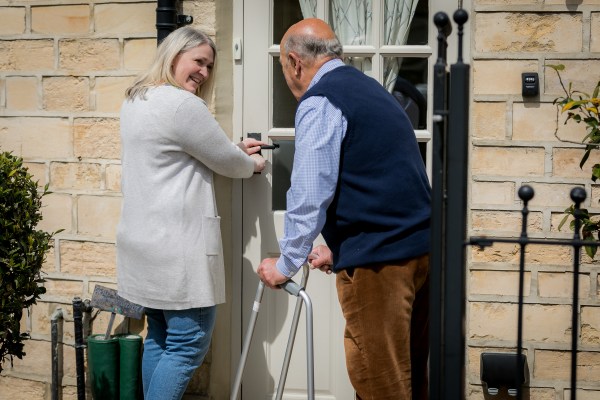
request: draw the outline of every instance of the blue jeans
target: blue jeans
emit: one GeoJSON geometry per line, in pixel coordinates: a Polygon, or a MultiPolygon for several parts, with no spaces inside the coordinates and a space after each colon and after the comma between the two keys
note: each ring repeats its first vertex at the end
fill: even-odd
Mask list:
{"type": "Polygon", "coordinates": [[[145,309],[148,327],[144,347],[142,366],[143,391],[145,400],[178,400],[182,398],[187,386],[195,371],[201,364],[208,351],[215,321],[216,306],[183,310],[167,310],[145,309]]]}

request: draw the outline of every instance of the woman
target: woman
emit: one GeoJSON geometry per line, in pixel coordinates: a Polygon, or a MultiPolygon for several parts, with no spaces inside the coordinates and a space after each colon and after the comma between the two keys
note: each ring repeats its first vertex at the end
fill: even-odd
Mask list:
{"type": "Polygon", "coordinates": [[[258,153],[263,142],[247,139],[237,145],[231,143],[211,114],[201,96],[208,95],[216,53],[214,42],[203,33],[188,26],[172,32],[158,47],[156,58],[148,71],[140,75],[128,90],[121,111],[122,171],[123,206],[117,233],[118,292],[122,297],[145,307],[148,326],[142,365],[144,399],[181,399],[190,379],[208,351],[215,319],[215,305],[225,301],[225,284],[219,215],[216,208],[213,183],[213,172],[232,178],[247,178],[263,169],[265,161],[258,153]]]}

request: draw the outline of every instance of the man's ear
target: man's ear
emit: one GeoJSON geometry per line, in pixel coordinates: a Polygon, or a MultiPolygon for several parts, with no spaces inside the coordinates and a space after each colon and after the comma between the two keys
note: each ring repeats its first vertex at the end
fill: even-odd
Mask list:
{"type": "Polygon", "coordinates": [[[297,53],[293,52],[288,53],[288,59],[290,63],[293,67],[295,72],[295,75],[298,76],[300,75],[301,65],[301,60],[297,53]]]}

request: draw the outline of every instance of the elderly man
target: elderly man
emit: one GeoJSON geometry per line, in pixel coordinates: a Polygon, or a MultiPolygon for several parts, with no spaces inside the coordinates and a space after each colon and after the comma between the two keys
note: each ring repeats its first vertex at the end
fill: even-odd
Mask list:
{"type": "Polygon", "coordinates": [[[338,296],[346,322],[344,341],[348,373],[358,399],[383,400],[427,399],[428,322],[430,187],[411,124],[399,103],[378,82],[342,62],[342,46],[331,28],[321,19],[306,19],[290,27],[281,41],[280,61],[287,84],[299,103],[295,117],[296,147],[290,188],[288,192],[284,236],[280,241],[281,257],[263,259],[257,273],[267,286],[274,288],[294,275],[308,258],[316,269],[335,272],[338,296]],[[311,247],[320,232],[329,246],[311,247]]]}

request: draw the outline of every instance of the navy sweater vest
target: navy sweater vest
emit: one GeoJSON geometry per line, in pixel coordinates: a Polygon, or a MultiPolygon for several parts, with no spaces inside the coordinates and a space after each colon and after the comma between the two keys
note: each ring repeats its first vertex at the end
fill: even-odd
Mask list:
{"type": "Polygon", "coordinates": [[[322,234],[333,253],[335,271],[350,268],[410,259],[428,253],[430,237],[429,229],[430,217],[430,186],[411,123],[397,100],[376,81],[353,67],[341,66],[325,74],[316,85],[306,92],[300,101],[312,96],[323,96],[342,111],[348,122],[346,135],[342,143],[339,176],[335,196],[327,211],[327,218],[322,234]]]}

